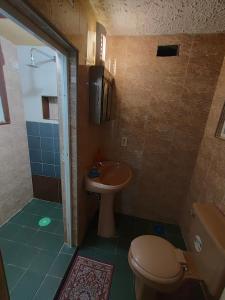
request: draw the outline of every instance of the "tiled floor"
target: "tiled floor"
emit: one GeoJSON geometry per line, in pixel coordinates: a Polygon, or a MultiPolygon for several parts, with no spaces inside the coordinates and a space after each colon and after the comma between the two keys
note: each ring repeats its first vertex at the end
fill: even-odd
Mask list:
{"type": "MultiPolygon", "coordinates": [[[[2,252],[10,294],[11,300],[52,300],[70,262],[75,249],[67,247],[63,242],[63,233],[62,208],[60,204],[45,201],[36,199],[33,199],[24,209],[15,216],[6,224],[0,228],[0,247],[2,252]],[[40,227],[37,222],[43,217],[50,217],[53,221],[46,227],[40,227]]],[[[110,294],[110,300],[135,300],[134,285],[134,279],[127,260],[128,251],[131,240],[137,236],[144,234],[157,234],[167,239],[177,247],[185,250],[185,245],[178,226],[153,222],[123,215],[116,215],[117,231],[117,237],[110,239],[101,238],[97,236],[97,217],[92,223],[84,243],[80,248],[78,254],[111,263],[115,266],[110,294]]]]}
{"type": "Polygon", "coordinates": [[[137,236],[144,234],[155,234],[163,236],[171,242],[177,247],[185,250],[185,245],[178,226],[174,225],[158,223],[132,217],[121,215],[117,215],[116,219],[117,223],[117,237],[112,239],[108,239],[97,237],[96,233],[97,229],[97,221],[95,220],[89,230],[89,232],[83,245],[78,252],[78,254],[114,264],[115,268],[113,276],[113,279],[110,296],[110,300],[125,300],[123,299],[135,300],[133,275],[128,264],[127,257],[131,240],[137,236]]]}
{"type": "Polygon", "coordinates": [[[62,205],[57,203],[50,202],[37,199],[33,199],[30,203],[25,206],[24,209],[12,218],[4,226],[0,227],[0,246],[2,253],[11,300],[52,300],[75,250],[70,248],[63,243],[63,232],[62,209],[62,205]],[[43,217],[50,217],[52,221],[47,227],[40,227],[37,222],[43,217]]]}

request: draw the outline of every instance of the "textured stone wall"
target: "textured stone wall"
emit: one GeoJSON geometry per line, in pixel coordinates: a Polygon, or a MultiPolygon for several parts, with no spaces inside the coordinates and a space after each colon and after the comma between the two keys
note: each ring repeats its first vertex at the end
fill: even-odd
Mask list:
{"type": "Polygon", "coordinates": [[[197,201],[218,202],[220,201],[225,203],[225,141],[215,137],[215,134],[225,100],[225,62],[224,60],[221,70],[209,115],[204,134],[201,144],[191,182],[189,191],[185,202],[183,208],[182,220],[183,230],[186,236],[188,232],[190,217],[190,210],[192,203],[197,201]]]}
{"type": "Polygon", "coordinates": [[[112,131],[107,136],[107,144],[105,148],[109,158],[127,162],[134,169],[134,178],[132,184],[122,192],[118,205],[118,210],[124,213],[147,218],[167,220],[171,222],[178,222],[186,197],[207,119],[224,55],[225,45],[225,34],[211,34],[209,35],[181,35],[142,37],[114,36],[108,38],[108,59],[116,60],[117,68],[115,77],[116,83],[117,119],[107,128],[112,131]],[[156,57],[157,44],[180,44],[180,55],[176,57],[156,57]],[[120,144],[123,136],[128,137],[128,146],[122,148],[120,144]]]}
{"type": "Polygon", "coordinates": [[[25,205],[31,199],[33,195],[31,177],[28,148],[26,129],[23,106],[18,66],[17,51],[15,46],[10,42],[0,37],[0,41],[4,57],[5,65],[3,66],[9,109],[11,124],[0,125],[0,159],[1,163],[0,176],[0,225],[8,219],[25,205]]]}

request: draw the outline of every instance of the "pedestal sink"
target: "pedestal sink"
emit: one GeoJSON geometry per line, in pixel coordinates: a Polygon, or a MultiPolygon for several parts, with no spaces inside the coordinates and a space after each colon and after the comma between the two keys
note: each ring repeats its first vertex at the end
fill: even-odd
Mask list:
{"type": "Polygon", "coordinates": [[[115,236],[115,232],[114,209],[114,198],[115,194],[125,187],[128,184],[132,177],[132,173],[131,169],[127,164],[120,162],[107,161],[99,163],[98,169],[100,173],[100,176],[96,178],[89,178],[87,174],[85,178],[86,189],[91,192],[101,193],[100,208],[98,224],[98,235],[107,238],[115,236]]]}

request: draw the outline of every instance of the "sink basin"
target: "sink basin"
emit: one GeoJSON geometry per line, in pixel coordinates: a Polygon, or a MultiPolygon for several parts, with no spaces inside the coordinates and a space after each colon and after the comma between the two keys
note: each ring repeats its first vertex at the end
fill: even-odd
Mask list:
{"type": "Polygon", "coordinates": [[[115,236],[115,232],[114,209],[114,200],[115,194],[124,188],[130,181],[132,177],[132,171],[130,167],[126,164],[121,162],[105,161],[100,163],[98,169],[100,173],[100,176],[95,178],[89,178],[86,174],[85,180],[85,184],[86,188],[89,192],[93,192],[101,194],[99,217],[98,224],[98,235],[104,237],[111,237],[115,236]]]}
{"type": "Polygon", "coordinates": [[[107,162],[102,162],[98,169],[100,172],[100,177],[94,178],[90,178],[86,175],[86,189],[91,192],[102,193],[100,194],[107,193],[115,193],[119,191],[128,184],[132,176],[132,172],[130,168],[127,164],[119,162],[105,161],[107,162]]]}

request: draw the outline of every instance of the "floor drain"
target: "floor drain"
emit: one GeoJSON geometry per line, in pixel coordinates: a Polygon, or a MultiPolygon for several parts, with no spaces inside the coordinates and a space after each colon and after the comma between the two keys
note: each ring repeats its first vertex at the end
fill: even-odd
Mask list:
{"type": "Polygon", "coordinates": [[[39,226],[43,227],[47,226],[51,223],[51,219],[48,217],[43,217],[45,218],[41,218],[38,223],[39,226]]]}

